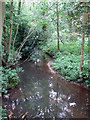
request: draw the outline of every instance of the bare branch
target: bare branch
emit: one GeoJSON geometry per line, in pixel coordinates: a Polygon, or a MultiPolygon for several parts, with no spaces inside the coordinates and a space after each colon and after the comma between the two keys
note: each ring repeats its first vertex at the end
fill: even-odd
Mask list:
{"type": "Polygon", "coordinates": [[[27,112],[22,116],[22,120],[23,120],[28,116],[28,112],[27,112]]]}

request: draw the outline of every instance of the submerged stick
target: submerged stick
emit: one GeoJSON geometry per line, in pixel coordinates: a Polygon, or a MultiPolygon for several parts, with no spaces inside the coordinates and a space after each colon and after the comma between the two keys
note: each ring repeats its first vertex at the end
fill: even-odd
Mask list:
{"type": "Polygon", "coordinates": [[[9,120],[12,120],[13,113],[14,112],[10,111],[9,120]]]}
{"type": "Polygon", "coordinates": [[[28,116],[28,112],[27,112],[22,116],[22,120],[23,120],[28,116]]]}

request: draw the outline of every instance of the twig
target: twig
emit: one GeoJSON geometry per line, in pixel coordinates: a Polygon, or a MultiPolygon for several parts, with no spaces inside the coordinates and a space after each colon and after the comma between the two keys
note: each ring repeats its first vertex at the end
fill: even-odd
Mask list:
{"type": "Polygon", "coordinates": [[[22,116],[22,120],[23,120],[28,116],[28,112],[27,112],[22,116]]]}
{"type": "Polygon", "coordinates": [[[17,34],[18,34],[18,28],[19,24],[17,25],[17,29],[13,42],[13,48],[12,48],[14,51],[14,46],[17,34]]]}
{"type": "Polygon", "coordinates": [[[23,113],[21,113],[18,118],[20,119],[22,117],[23,113]]]}
{"type": "Polygon", "coordinates": [[[14,112],[10,111],[9,120],[13,119],[12,118],[13,113],[14,112]]]}

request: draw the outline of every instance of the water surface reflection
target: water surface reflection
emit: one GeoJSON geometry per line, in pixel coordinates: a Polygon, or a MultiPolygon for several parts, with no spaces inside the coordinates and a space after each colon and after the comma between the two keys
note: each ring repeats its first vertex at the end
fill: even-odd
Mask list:
{"type": "Polygon", "coordinates": [[[6,99],[3,100],[4,107],[7,108],[8,115],[10,111],[12,111],[16,117],[21,115],[26,112],[30,112],[29,113],[28,117],[35,118],[88,118],[89,112],[88,113],[89,99],[89,91],[76,85],[73,85],[68,82],[61,79],[56,75],[50,73],[50,72],[45,62],[41,66],[37,66],[37,64],[33,64],[29,62],[27,62],[22,65],[24,72],[19,74],[20,78],[20,85],[15,88],[14,89],[9,91],[10,93],[10,97],[8,100],[6,99]]]}

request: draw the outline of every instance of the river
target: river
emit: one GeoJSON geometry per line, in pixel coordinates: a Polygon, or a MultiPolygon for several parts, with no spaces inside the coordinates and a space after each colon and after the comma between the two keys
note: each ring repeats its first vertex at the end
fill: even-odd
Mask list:
{"type": "Polygon", "coordinates": [[[49,69],[48,70],[47,62],[45,61],[43,61],[41,65],[37,65],[37,62],[36,64],[31,62],[25,62],[25,63],[21,65],[24,70],[24,72],[23,73],[19,73],[20,80],[20,84],[16,87],[9,91],[10,96],[9,99],[3,99],[3,103],[5,108],[7,109],[7,112],[9,115],[11,110],[14,114],[13,117],[19,117],[23,114],[27,112],[29,113],[27,117],[28,118],[53,118],[51,119],[60,118],[82,118],[87,119],[89,116],[89,99],[90,91],[89,91],[86,89],[81,87],[74,84],[72,84],[64,80],[63,80],[56,74],[51,73],[49,69]]]}

